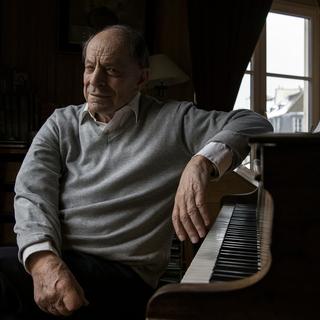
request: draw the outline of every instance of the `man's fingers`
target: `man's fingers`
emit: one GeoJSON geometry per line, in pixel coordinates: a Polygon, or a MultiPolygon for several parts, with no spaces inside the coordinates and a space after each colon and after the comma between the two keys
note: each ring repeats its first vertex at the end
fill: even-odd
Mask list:
{"type": "Polygon", "coordinates": [[[205,237],[207,231],[206,228],[206,224],[209,217],[206,216],[207,212],[204,200],[204,197],[201,196],[201,192],[194,191],[189,193],[188,192],[188,196],[181,197],[179,206],[180,210],[180,214],[181,222],[189,237],[193,243],[198,242],[199,238],[205,237]]]}
{"type": "Polygon", "coordinates": [[[181,204],[176,203],[175,206],[173,213],[173,221],[174,227],[178,237],[182,242],[188,238],[186,237],[190,238],[193,243],[195,243],[198,241],[198,237],[197,232],[193,225],[192,221],[188,215],[186,207],[184,202],[178,202],[181,204]]]}
{"type": "Polygon", "coordinates": [[[180,220],[179,211],[179,210],[176,204],[175,205],[173,210],[172,219],[173,225],[176,233],[180,241],[185,241],[187,238],[187,233],[186,233],[182,224],[180,220]]]}
{"type": "Polygon", "coordinates": [[[199,239],[198,233],[192,221],[192,219],[191,217],[193,216],[194,212],[188,213],[187,211],[184,211],[180,212],[180,217],[181,223],[185,231],[190,239],[192,243],[196,243],[200,240],[199,239]]]}
{"type": "MultiPolygon", "coordinates": [[[[189,210],[188,210],[187,214],[191,223],[192,227],[192,230],[195,230],[196,234],[196,238],[201,237],[199,238],[203,238],[204,237],[206,233],[206,229],[204,223],[200,214],[198,208],[194,207],[189,210]]],[[[194,233],[191,230],[191,234],[195,237],[194,233]]]]}
{"type": "Polygon", "coordinates": [[[39,308],[44,312],[52,314],[56,316],[68,316],[72,314],[74,312],[67,309],[63,301],[61,298],[57,300],[56,299],[48,301],[42,301],[38,303],[37,303],[39,308]]]}
{"type": "Polygon", "coordinates": [[[199,213],[192,211],[188,211],[185,201],[179,202],[175,204],[175,205],[172,217],[173,217],[173,222],[176,233],[179,239],[183,242],[188,236],[193,243],[197,243],[199,240],[199,235],[197,230],[194,224],[194,220],[197,225],[199,225],[199,213]]]}
{"type": "Polygon", "coordinates": [[[88,302],[84,296],[82,293],[82,295],[74,289],[73,289],[67,293],[63,298],[64,299],[60,298],[58,301],[43,303],[39,304],[40,309],[48,313],[50,313],[56,316],[67,316],[71,315],[74,311],[78,309],[82,306],[88,304],[88,302]]]}
{"type": "Polygon", "coordinates": [[[54,306],[50,306],[47,308],[47,312],[56,316],[60,316],[60,313],[56,310],[54,306]]]}
{"type": "Polygon", "coordinates": [[[44,308],[45,313],[46,312],[52,314],[56,316],[60,316],[61,315],[60,312],[59,312],[54,304],[50,304],[48,305],[44,308]]]}
{"type": "Polygon", "coordinates": [[[84,300],[79,294],[76,290],[71,290],[63,299],[63,303],[67,311],[72,312],[80,308],[81,306],[85,304],[85,302],[84,300]]]}
{"type": "Polygon", "coordinates": [[[193,225],[196,230],[199,237],[202,238],[206,235],[206,221],[203,216],[202,213],[205,209],[201,206],[203,206],[202,201],[197,204],[194,198],[192,196],[187,203],[187,213],[190,218],[193,225]]]}
{"type": "Polygon", "coordinates": [[[202,218],[203,224],[204,222],[205,227],[208,227],[210,224],[210,216],[209,212],[208,207],[205,200],[205,195],[201,192],[197,192],[195,195],[195,205],[197,208],[202,218]]]}
{"type": "Polygon", "coordinates": [[[68,310],[65,305],[63,301],[64,300],[60,300],[56,305],[56,310],[61,314],[59,315],[68,316],[70,315],[74,312],[69,310],[68,310]]]}

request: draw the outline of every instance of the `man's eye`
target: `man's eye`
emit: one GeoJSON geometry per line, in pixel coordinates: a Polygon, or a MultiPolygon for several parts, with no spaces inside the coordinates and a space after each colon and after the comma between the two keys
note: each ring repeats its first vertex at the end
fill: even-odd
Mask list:
{"type": "Polygon", "coordinates": [[[120,74],[118,70],[114,68],[107,68],[107,73],[112,76],[118,76],[120,74]]]}
{"type": "Polygon", "coordinates": [[[94,71],[94,67],[92,66],[87,66],[85,67],[86,71],[90,72],[93,71],[94,71]]]}

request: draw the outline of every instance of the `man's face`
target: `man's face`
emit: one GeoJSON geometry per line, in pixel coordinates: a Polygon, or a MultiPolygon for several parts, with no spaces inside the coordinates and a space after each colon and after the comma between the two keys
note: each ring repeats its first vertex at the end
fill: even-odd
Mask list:
{"type": "Polygon", "coordinates": [[[146,69],[142,69],[130,55],[129,51],[121,37],[121,35],[118,30],[107,30],[95,36],[90,42],[87,47],[83,80],[84,84],[84,95],[89,107],[90,112],[97,115],[99,120],[110,120],[115,112],[130,101],[147,79],[147,73],[146,69]]]}

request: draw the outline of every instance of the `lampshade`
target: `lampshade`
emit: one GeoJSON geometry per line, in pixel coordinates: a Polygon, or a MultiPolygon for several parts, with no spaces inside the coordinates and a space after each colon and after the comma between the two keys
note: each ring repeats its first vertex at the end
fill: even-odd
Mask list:
{"type": "Polygon", "coordinates": [[[174,85],[188,81],[189,79],[188,75],[183,72],[179,67],[164,54],[158,54],[150,56],[150,70],[149,81],[147,86],[148,88],[161,87],[166,87],[174,85]]]}

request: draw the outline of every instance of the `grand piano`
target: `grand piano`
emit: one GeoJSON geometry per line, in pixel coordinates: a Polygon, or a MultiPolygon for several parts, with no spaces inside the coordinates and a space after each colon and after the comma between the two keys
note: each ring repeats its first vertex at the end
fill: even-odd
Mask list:
{"type": "Polygon", "coordinates": [[[150,300],[147,309],[147,319],[213,319],[217,320],[268,319],[319,319],[320,283],[320,210],[319,206],[320,194],[320,135],[308,133],[294,134],[267,134],[250,138],[250,143],[256,151],[257,168],[256,173],[257,189],[247,194],[223,197],[219,214],[182,279],[181,283],[165,285],[157,290],[150,300]]]}

